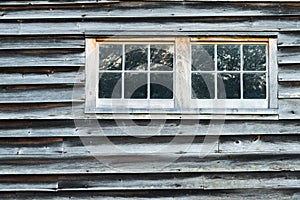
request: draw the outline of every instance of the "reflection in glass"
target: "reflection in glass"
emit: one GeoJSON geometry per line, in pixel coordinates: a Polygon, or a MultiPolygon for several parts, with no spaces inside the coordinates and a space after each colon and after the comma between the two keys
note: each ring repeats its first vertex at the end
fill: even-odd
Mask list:
{"type": "Polygon", "coordinates": [[[148,56],[147,45],[143,45],[139,44],[140,45],[133,44],[129,44],[131,45],[125,45],[125,70],[133,70],[142,71],[147,69],[148,61],[148,56]]]}
{"type": "Polygon", "coordinates": [[[150,48],[150,70],[155,71],[172,71],[173,69],[173,59],[174,49],[174,45],[164,44],[157,44],[155,45],[151,45],[150,48]]]}
{"type": "Polygon", "coordinates": [[[214,45],[204,45],[194,44],[196,45],[192,45],[192,71],[200,71],[198,70],[207,71],[213,71],[214,69],[215,64],[214,63],[214,45]]]}
{"type": "Polygon", "coordinates": [[[240,62],[240,45],[226,44],[222,45],[218,45],[217,48],[217,60],[218,70],[223,71],[239,71],[241,63],[240,62]]]}
{"type": "Polygon", "coordinates": [[[266,45],[256,45],[252,44],[250,45],[243,45],[243,50],[244,68],[242,69],[246,70],[251,71],[262,71],[266,70],[266,45]]]}
{"type": "Polygon", "coordinates": [[[172,99],[173,97],[173,74],[171,73],[151,73],[150,76],[150,98],[153,99],[172,99]]]}
{"type": "Polygon", "coordinates": [[[112,44],[101,44],[99,47],[99,58],[100,70],[121,70],[122,68],[122,45],[112,44]]]}
{"type": "Polygon", "coordinates": [[[121,77],[122,77],[121,73],[112,73],[109,72],[105,73],[99,73],[99,98],[121,98],[121,77]]]}
{"type": "Polygon", "coordinates": [[[197,99],[212,99],[215,97],[214,92],[215,88],[214,83],[214,75],[209,73],[192,73],[192,98],[197,99]]]}
{"type": "Polygon", "coordinates": [[[218,74],[218,98],[221,99],[237,99],[241,98],[240,85],[240,74],[232,73],[220,73],[222,74],[218,74]]]}
{"type": "Polygon", "coordinates": [[[129,72],[124,74],[124,96],[125,98],[138,99],[146,99],[147,97],[147,73],[135,73],[129,72]]]}
{"type": "Polygon", "coordinates": [[[265,99],[266,97],[266,74],[264,73],[247,73],[243,75],[243,94],[245,99],[265,99]]]}

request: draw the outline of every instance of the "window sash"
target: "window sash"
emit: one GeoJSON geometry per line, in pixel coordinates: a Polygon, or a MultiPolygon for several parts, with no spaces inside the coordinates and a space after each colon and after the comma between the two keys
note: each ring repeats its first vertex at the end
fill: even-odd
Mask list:
{"type": "MultiPolygon", "coordinates": [[[[257,38],[247,39],[226,38],[226,40],[218,38],[202,38],[178,37],[156,38],[145,38],[116,38],[105,40],[105,43],[126,43],[131,44],[135,42],[138,44],[146,43],[144,44],[156,44],[171,43],[175,44],[173,72],[173,87],[174,95],[173,99],[102,99],[98,98],[99,64],[99,43],[104,41],[100,39],[87,39],[87,70],[87,88],[86,92],[87,96],[86,111],[99,112],[106,110],[112,110],[111,107],[117,107],[126,109],[135,108],[143,110],[160,110],[163,112],[168,112],[168,110],[191,110],[204,108],[215,109],[213,108],[238,109],[264,109],[277,108],[277,100],[276,96],[277,92],[276,76],[277,70],[277,64],[274,53],[277,47],[276,44],[276,39],[257,38]],[[266,73],[266,99],[192,99],[191,92],[191,74],[197,71],[191,71],[191,43],[216,44],[226,44],[262,44],[260,43],[267,44],[266,58],[267,62],[266,71],[253,71],[253,73],[266,73]],[[96,67],[97,73],[94,72],[96,67]]],[[[231,73],[235,71],[219,71],[217,73],[231,73]]],[[[205,71],[198,71],[202,73],[205,71]]],[[[156,71],[160,73],[162,71],[156,71]]]]}

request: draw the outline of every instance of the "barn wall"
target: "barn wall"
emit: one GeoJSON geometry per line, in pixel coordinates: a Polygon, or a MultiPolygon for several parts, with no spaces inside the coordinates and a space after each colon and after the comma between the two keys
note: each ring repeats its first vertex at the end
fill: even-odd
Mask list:
{"type": "MultiPolygon", "coordinates": [[[[214,199],[256,199],[260,198],[283,199],[300,198],[300,137],[300,3],[289,1],[274,2],[266,1],[261,3],[240,1],[221,3],[202,1],[193,2],[111,1],[96,1],[0,1],[0,8],[0,151],[0,199],[67,199],[71,197],[80,199],[141,198],[214,199]],[[85,97],[84,93],[85,37],[105,35],[142,35],[146,33],[150,35],[262,35],[278,38],[278,120],[268,119],[268,116],[241,116],[237,119],[226,120],[222,130],[222,136],[212,137],[213,151],[204,157],[200,157],[196,146],[203,142],[210,125],[210,120],[193,120],[183,123],[179,119],[167,120],[164,126],[155,136],[148,139],[128,136],[123,129],[132,126],[126,121],[122,122],[124,127],[117,126],[113,119],[100,119],[94,120],[88,115],[83,114],[85,97]],[[104,137],[126,150],[140,153],[126,157],[113,152],[103,153],[96,158],[84,147],[83,143],[96,141],[100,137],[104,137]],[[188,143],[190,137],[195,137],[192,146],[185,152],[177,151],[180,147],[155,155],[148,155],[146,151],[168,143],[178,134],[184,139],[182,143],[188,143]],[[179,153],[180,158],[157,171],[148,167],[155,163],[177,158],[179,153]],[[96,122],[100,124],[103,131],[99,134],[99,130],[88,125],[96,122]],[[77,124],[84,124],[80,129],[77,124]],[[118,167],[112,168],[107,163],[118,167]]],[[[141,120],[137,122],[142,128],[136,130],[135,135],[151,136],[155,125],[146,126],[149,121],[141,120]]]]}

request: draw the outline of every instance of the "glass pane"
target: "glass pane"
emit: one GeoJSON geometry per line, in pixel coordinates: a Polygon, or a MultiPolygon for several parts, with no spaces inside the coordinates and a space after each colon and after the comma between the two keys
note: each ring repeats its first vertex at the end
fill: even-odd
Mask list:
{"type": "Polygon", "coordinates": [[[213,71],[215,67],[214,60],[214,45],[200,45],[196,44],[198,45],[192,45],[192,71],[196,71],[200,70],[205,71],[213,71]]]}
{"type": "Polygon", "coordinates": [[[200,73],[192,73],[192,98],[197,99],[212,99],[215,97],[214,93],[215,89],[214,82],[214,74],[200,73]]]}
{"type": "Polygon", "coordinates": [[[262,71],[266,70],[266,45],[244,45],[243,48],[244,70],[253,71],[262,71]]]}
{"type": "Polygon", "coordinates": [[[237,99],[241,98],[240,83],[240,74],[228,73],[221,73],[223,74],[218,74],[218,98],[221,99],[237,99]]]}
{"type": "Polygon", "coordinates": [[[171,73],[151,73],[150,76],[150,98],[153,99],[172,99],[173,97],[173,74],[171,73]]]}
{"type": "Polygon", "coordinates": [[[125,98],[138,99],[146,99],[147,97],[147,73],[131,73],[127,72],[129,73],[125,73],[124,86],[124,96],[125,98]]]}
{"type": "Polygon", "coordinates": [[[243,75],[243,90],[244,90],[243,94],[245,99],[265,99],[266,97],[266,74],[264,73],[258,73],[252,74],[248,73],[243,75]]]}
{"type": "Polygon", "coordinates": [[[155,45],[151,45],[150,50],[150,62],[151,62],[150,66],[150,70],[157,71],[172,71],[173,69],[173,59],[174,49],[174,45],[164,44],[159,44],[155,45]]]}
{"type": "Polygon", "coordinates": [[[121,73],[112,73],[109,72],[105,73],[99,73],[99,98],[121,98],[121,83],[122,85],[121,77],[122,77],[121,73]]]}
{"type": "Polygon", "coordinates": [[[108,44],[104,44],[99,46],[99,58],[100,70],[121,70],[122,68],[122,45],[108,44]]]}
{"type": "Polygon", "coordinates": [[[240,45],[226,44],[222,45],[217,45],[217,56],[218,56],[217,60],[218,66],[218,70],[223,71],[239,71],[240,69],[240,45]]]}
{"type": "Polygon", "coordinates": [[[125,45],[125,70],[132,70],[143,71],[147,69],[148,63],[148,56],[147,45],[139,45],[132,44],[128,45],[125,45]]]}

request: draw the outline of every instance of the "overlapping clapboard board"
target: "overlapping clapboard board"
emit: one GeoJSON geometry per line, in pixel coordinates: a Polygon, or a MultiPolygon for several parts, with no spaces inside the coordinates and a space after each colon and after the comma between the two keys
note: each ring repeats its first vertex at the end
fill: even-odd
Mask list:
{"type": "Polygon", "coordinates": [[[83,1],[56,2],[52,1],[2,1],[0,9],[0,29],[0,160],[0,185],[3,192],[12,191],[17,193],[0,193],[1,199],[40,199],[44,197],[51,199],[67,199],[71,197],[83,199],[111,198],[115,197],[132,199],[140,197],[149,198],[153,197],[187,199],[218,199],[227,199],[256,198],[259,189],[262,198],[278,199],[299,198],[300,132],[300,30],[299,3],[285,3],[279,4],[272,2],[257,5],[253,3],[189,3],[126,2],[85,1],[86,8],[79,6],[83,1]],[[147,126],[148,120],[137,121],[139,127],[126,121],[117,126],[114,120],[97,120],[99,127],[88,127],[89,122],[84,115],[79,115],[72,108],[72,103],[76,103],[75,108],[83,108],[84,94],[85,35],[115,33],[125,34],[149,34],[182,35],[196,34],[211,35],[278,35],[278,76],[279,120],[267,120],[263,116],[253,119],[249,117],[226,121],[222,128],[221,136],[212,137],[211,141],[213,150],[205,158],[200,157],[199,149],[210,125],[210,120],[167,120],[158,131],[157,124],[147,126]],[[82,143],[82,138],[91,142],[90,147],[97,144],[92,142],[105,137],[124,151],[137,152],[130,156],[113,155],[109,152],[104,152],[96,158],[82,143]],[[159,151],[150,155],[149,151],[169,144],[175,136],[182,136],[182,142],[173,144],[173,148],[162,155],[159,151]],[[157,172],[148,168],[156,162],[180,157],[157,172]],[[193,137],[193,143],[185,151],[177,150],[184,144],[189,144],[193,137]],[[79,123],[85,122],[86,126],[78,127],[74,125],[73,118],[79,123]],[[127,128],[135,129],[133,138],[126,132],[127,128]],[[106,164],[122,167],[122,172],[106,164]],[[60,191],[54,197],[51,191],[60,191]],[[46,193],[30,193],[42,190],[46,193]],[[82,193],[76,191],[91,191],[82,193]]]}

